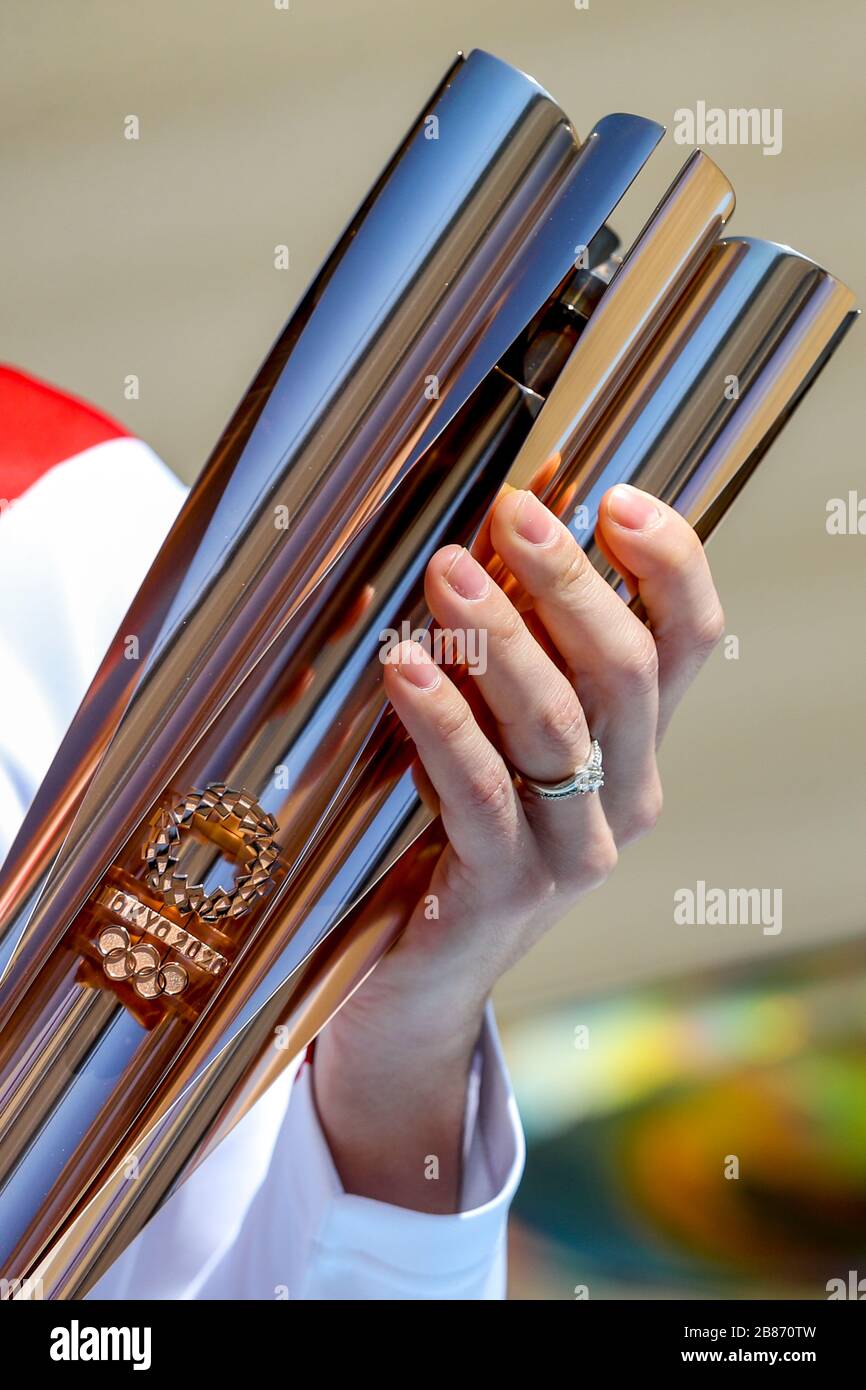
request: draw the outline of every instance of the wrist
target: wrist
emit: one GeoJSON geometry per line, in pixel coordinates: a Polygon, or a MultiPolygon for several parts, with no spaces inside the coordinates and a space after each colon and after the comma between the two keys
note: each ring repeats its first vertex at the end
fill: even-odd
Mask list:
{"type": "Polygon", "coordinates": [[[318,1040],[313,1071],[313,1087],[320,1120],[345,1189],[349,1192],[421,1211],[444,1213],[458,1210],[461,1181],[461,1159],[468,1077],[483,1020],[483,1004],[475,1011],[462,1007],[452,1018],[434,1017],[424,1009],[386,1008],[379,992],[362,1000],[360,993],[331,1021],[318,1040]],[[435,1183],[430,1181],[430,1163],[435,1158],[435,1183]]]}
{"type": "Polygon", "coordinates": [[[430,984],[428,977],[422,989],[391,972],[391,961],[385,961],[328,1024],[329,1046],[341,1054],[346,1067],[386,1068],[392,1072],[398,1069],[415,1069],[424,1055],[432,1065],[439,1061],[452,1065],[472,1055],[480,1033],[488,996],[487,992],[455,989],[452,985],[441,990],[430,984]]]}

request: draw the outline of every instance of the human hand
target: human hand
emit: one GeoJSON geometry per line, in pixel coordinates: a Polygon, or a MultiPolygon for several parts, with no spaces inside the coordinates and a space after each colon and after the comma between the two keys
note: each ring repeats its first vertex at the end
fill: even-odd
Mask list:
{"type": "MultiPolygon", "coordinates": [[[[498,499],[491,519],[491,544],[532,605],[523,615],[468,551],[448,545],[431,558],[425,584],[429,608],[441,629],[477,629],[486,635],[487,668],[473,675],[469,699],[417,643],[404,643],[393,651],[385,672],[386,691],[417,748],[423,793],[439,810],[449,842],[401,940],[323,1033],[317,1054],[316,1098],[340,1167],[341,1132],[350,1136],[345,1152],[366,1155],[348,1165],[363,1174],[380,1150],[382,1131],[392,1131],[392,1166],[376,1161],[375,1194],[397,1203],[453,1211],[459,1174],[457,1154],[467,1071],[486,1000],[497,980],[583,895],[603,883],[615,867],[619,850],[654,826],[662,805],[656,748],[680,698],[723,632],[723,615],[702,546],[689,524],[669,507],[635,488],[618,485],[602,498],[596,540],[643,602],[649,624],[640,620],[593,568],[566,528],[531,493],[511,491],[498,499]],[[586,761],[592,736],[603,750],[605,785],[601,792],[546,801],[514,781],[513,770],[541,782],[563,781],[586,761]],[[450,1134],[452,1183],[426,1185],[426,1195],[400,1162],[402,1131],[425,1151],[418,1125],[440,1146],[450,1134]],[[432,894],[438,915],[429,919],[432,894]]],[[[348,1176],[356,1192],[370,1181],[348,1176]]]]}

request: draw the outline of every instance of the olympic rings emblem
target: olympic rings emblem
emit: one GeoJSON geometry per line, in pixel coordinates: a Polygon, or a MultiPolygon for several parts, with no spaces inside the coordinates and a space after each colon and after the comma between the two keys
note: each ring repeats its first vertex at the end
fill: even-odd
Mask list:
{"type": "Polygon", "coordinates": [[[103,958],[103,968],[106,976],[115,982],[129,981],[141,998],[148,1000],[164,995],[178,995],[185,989],[188,982],[187,970],[180,963],[164,961],[156,947],[142,941],[132,946],[130,936],[124,927],[111,926],[104,929],[97,938],[97,947],[103,958]]]}

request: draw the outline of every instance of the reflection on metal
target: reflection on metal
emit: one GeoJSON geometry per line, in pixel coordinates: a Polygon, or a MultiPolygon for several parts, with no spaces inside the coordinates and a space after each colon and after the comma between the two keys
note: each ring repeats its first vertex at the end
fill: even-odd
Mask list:
{"type": "Polygon", "coordinates": [[[441,543],[460,540],[496,569],[483,521],[503,485],[531,487],[562,517],[604,570],[591,538],[601,495],[613,481],[631,480],[673,503],[707,536],[853,320],[852,295],[823,270],[782,246],[719,237],[734,205],[729,183],[706,155],[694,154],[621,262],[607,220],[663,134],[657,124],[624,114],[604,118],[581,145],[559,107],[530,79],[482,52],[457,61],[424,111],[439,116],[439,141],[414,126],[289,322],[209,460],[120,629],[140,633],[143,659],[133,675],[116,639],[70,729],[0,877],[0,919],[7,932],[0,1015],[0,1272],[10,1279],[38,1278],[51,1298],[85,1292],[169,1193],[351,993],[398,936],[443,844],[442,826],[419,803],[411,773],[411,748],[382,696],[382,631],[427,625],[423,569],[441,543]],[[139,1180],[124,1177],[134,1157],[139,1180]]]}

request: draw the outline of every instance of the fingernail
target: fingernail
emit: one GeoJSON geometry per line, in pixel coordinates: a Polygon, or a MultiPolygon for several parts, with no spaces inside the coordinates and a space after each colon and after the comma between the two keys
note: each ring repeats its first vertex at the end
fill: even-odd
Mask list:
{"type": "Polygon", "coordinates": [[[400,673],[411,683],[420,689],[431,689],[438,685],[441,678],[441,673],[431,657],[422,646],[415,644],[405,653],[399,663],[400,673]]]}
{"type": "Polygon", "coordinates": [[[536,545],[545,545],[553,539],[556,527],[552,515],[532,493],[525,492],[514,516],[514,529],[524,539],[536,545]]]}
{"type": "Polygon", "coordinates": [[[649,529],[661,520],[661,512],[649,496],[627,485],[617,485],[612,491],[608,500],[608,511],[615,522],[624,527],[637,530],[649,529]]]}
{"type": "Polygon", "coordinates": [[[478,600],[487,593],[489,586],[489,577],[483,568],[466,549],[462,549],[453,560],[444,577],[449,586],[467,600],[478,600]]]}

